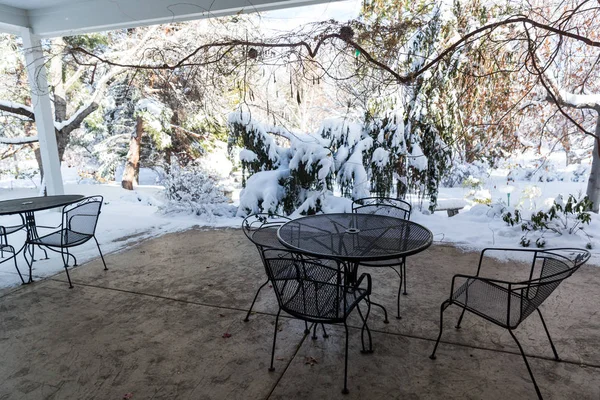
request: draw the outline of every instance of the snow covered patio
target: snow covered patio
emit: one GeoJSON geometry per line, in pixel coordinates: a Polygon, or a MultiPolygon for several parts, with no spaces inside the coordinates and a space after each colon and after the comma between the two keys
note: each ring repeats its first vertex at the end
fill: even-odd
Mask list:
{"type": "MultiPolygon", "coordinates": [[[[69,291],[64,272],[30,285],[3,289],[0,296],[0,353],[3,361],[0,365],[0,398],[179,399],[378,398],[535,398],[535,392],[517,348],[507,331],[467,314],[461,330],[452,329],[460,310],[450,308],[446,315],[446,329],[435,362],[428,358],[438,331],[439,305],[449,294],[451,277],[457,273],[474,273],[479,254],[465,253],[450,246],[434,245],[423,253],[409,258],[407,266],[409,295],[402,298],[402,320],[391,319],[386,326],[379,309],[374,309],[370,317],[375,354],[360,355],[359,318],[350,320],[349,397],[341,394],[343,370],[343,329],[329,328],[330,338],[313,340],[303,334],[302,322],[283,317],[277,344],[275,372],[267,372],[277,303],[270,289],[263,290],[249,322],[242,322],[257,287],[264,281],[264,271],[255,248],[238,229],[210,229],[169,234],[107,256],[109,271],[104,272],[99,259],[76,268],[71,273],[75,288],[69,291]]],[[[545,399],[596,399],[600,397],[600,321],[595,317],[600,299],[600,268],[586,265],[560,286],[542,307],[562,362],[555,362],[539,320],[533,315],[516,332],[524,347],[545,399]]],[[[391,271],[368,269],[374,279],[372,298],[394,310],[396,288],[391,271]]],[[[513,262],[496,264],[498,272],[515,271],[519,266],[513,262]]]]}

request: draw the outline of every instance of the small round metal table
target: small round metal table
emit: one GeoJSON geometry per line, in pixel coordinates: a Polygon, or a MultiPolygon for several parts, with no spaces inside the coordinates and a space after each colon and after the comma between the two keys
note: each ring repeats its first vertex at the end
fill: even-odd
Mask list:
{"type": "MultiPolygon", "coordinates": [[[[356,280],[359,263],[389,260],[410,256],[425,250],[432,244],[433,236],[430,230],[414,222],[383,215],[354,213],[322,214],[304,217],[286,223],[278,229],[278,238],[285,247],[313,256],[335,257],[347,262],[351,268],[349,275],[350,279],[356,280]]],[[[370,302],[374,305],[380,306],[385,312],[384,322],[388,323],[387,310],[377,303],[370,302]]]]}
{"type": "MultiPolygon", "coordinates": [[[[65,206],[77,202],[85,197],[82,195],[58,195],[54,196],[45,196],[15,199],[0,201],[0,216],[5,215],[19,214],[22,216],[24,225],[27,233],[27,238],[25,243],[17,253],[15,253],[14,257],[23,250],[27,248],[27,244],[29,240],[39,237],[35,220],[34,212],[65,206]]],[[[24,257],[29,267],[29,283],[33,282],[32,276],[33,248],[29,250],[32,260],[30,263],[26,258],[27,251],[24,252],[24,257]]],[[[45,252],[45,249],[41,249],[45,252]]]]}
{"type": "Polygon", "coordinates": [[[409,256],[420,252],[426,249],[432,244],[433,236],[430,230],[414,222],[382,215],[353,213],[355,214],[343,213],[345,214],[322,214],[305,217],[290,221],[281,226],[278,231],[278,237],[283,246],[315,256],[332,256],[353,263],[388,260],[409,256]]]}

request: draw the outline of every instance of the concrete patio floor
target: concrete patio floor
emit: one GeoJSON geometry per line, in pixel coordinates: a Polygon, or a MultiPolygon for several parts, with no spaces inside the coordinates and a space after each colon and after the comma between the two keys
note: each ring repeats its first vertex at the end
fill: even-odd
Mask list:
{"type": "MultiPolygon", "coordinates": [[[[402,320],[394,319],[397,278],[389,269],[363,269],[373,275],[373,300],[383,303],[391,314],[390,323],[384,325],[381,310],[374,308],[369,323],[373,333],[374,354],[361,355],[359,320],[355,315],[350,321],[349,396],[342,395],[344,334],[340,326],[328,327],[329,339],[305,337],[303,323],[289,318],[280,319],[274,372],[267,372],[277,304],[270,288],[263,289],[249,322],[242,322],[256,289],[266,279],[258,254],[239,229],[193,230],[146,241],[123,252],[106,256],[110,271],[103,271],[100,259],[71,270],[75,288],[69,291],[64,274],[0,292],[0,399],[313,399],[330,398],[359,399],[532,399],[537,397],[521,356],[508,332],[468,313],[460,330],[453,329],[460,310],[451,308],[446,312],[445,331],[435,361],[428,359],[438,332],[440,303],[449,296],[451,277],[456,273],[475,273],[478,255],[439,244],[407,260],[408,296],[402,296],[402,320]]],[[[600,399],[600,268],[586,265],[560,286],[541,308],[563,362],[555,362],[540,320],[533,314],[515,333],[521,341],[545,399],[600,399]]],[[[519,264],[495,262],[485,270],[508,277],[523,268],[519,264]]]]}

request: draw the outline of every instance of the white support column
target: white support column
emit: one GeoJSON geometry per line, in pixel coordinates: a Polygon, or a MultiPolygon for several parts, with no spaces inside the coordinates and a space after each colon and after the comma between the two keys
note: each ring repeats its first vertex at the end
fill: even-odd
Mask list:
{"type": "Polygon", "coordinates": [[[25,54],[26,65],[31,94],[32,104],[34,111],[44,175],[48,195],[57,195],[64,194],[64,190],[58,154],[58,150],[54,126],[54,117],[52,109],[43,54],[39,37],[33,34],[30,29],[24,28],[21,32],[25,54]]]}

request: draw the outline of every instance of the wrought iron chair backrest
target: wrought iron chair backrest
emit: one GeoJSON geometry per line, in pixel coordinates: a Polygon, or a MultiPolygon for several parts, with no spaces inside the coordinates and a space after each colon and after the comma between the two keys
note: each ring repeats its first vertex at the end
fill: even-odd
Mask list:
{"type": "Polygon", "coordinates": [[[88,197],[76,203],[68,205],[63,208],[63,229],[87,236],[94,236],[103,201],[103,197],[98,195],[94,196],[88,197]]]}
{"type": "Polygon", "coordinates": [[[266,249],[263,253],[263,259],[267,273],[274,289],[280,308],[292,315],[302,318],[315,321],[338,320],[343,318],[347,305],[346,290],[344,275],[345,270],[343,261],[331,258],[308,258],[299,253],[290,251],[284,252],[274,249],[266,249]]]}
{"type": "Polygon", "coordinates": [[[282,225],[290,220],[289,218],[275,214],[258,213],[247,216],[242,223],[242,230],[249,240],[255,244],[260,252],[265,248],[274,247],[282,247],[277,238],[277,229],[282,225]]]}
{"type": "Polygon", "coordinates": [[[355,200],[352,204],[352,211],[356,213],[371,214],[384,215],[406,220],[410,220],[410,218],[412,207],[410,203],[400,199],[381,197],[369,197],[355,200]]]}
{"type": "Polygon", "coordinates": [[[530,274],[528,280],[511,285],[511,293],[521,299],[519,322],[523,321],[528,316],[538,308],[563,281],[574,273],[582,265],[589,259],[590,253],[585,250],[577,249],[553,249],[535,251],[530,274]]]}

